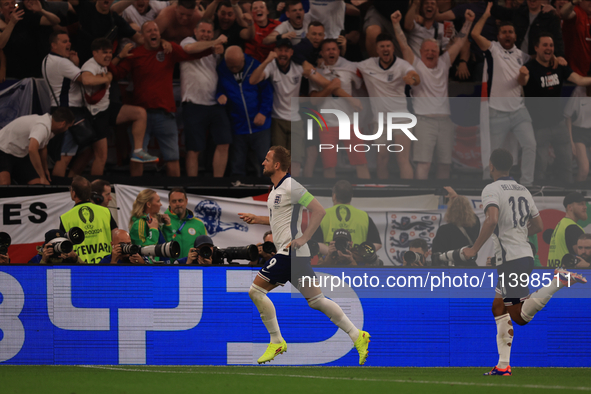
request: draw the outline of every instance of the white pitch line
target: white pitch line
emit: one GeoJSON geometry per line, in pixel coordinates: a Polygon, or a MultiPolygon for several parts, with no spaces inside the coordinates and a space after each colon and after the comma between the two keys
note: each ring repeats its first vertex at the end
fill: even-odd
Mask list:
{"type": "Polygon", "coordinates": [[[420,384],[430,384],[451,385],[470,386],[493,387],[505,387],[524,388],[539,389],[591,391],[591,387],[548,386],[525,384],[526,385],[510,384],[480,383],[468,382],[438,381],[414,380],[390,379],[333,377],[306,375],[253,373],[235,372],[215,372],[209,371],[205,372],[195,371],[170,371],[147,369],[118,368],[116,367],[85,365],[78,365],[78,367],[131,372],[148,372],[178,374],[206,374],[229,375],[255,376],[274,377],[285,378],[283,377],[314,379],[374,382],[405,383],[420,384]]]}

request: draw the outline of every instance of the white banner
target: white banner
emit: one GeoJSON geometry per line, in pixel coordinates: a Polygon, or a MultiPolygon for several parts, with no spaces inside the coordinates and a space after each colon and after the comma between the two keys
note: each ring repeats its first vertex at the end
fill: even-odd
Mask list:
{"type": "MultiPolygon", "coordinates": [[[[383,247],[378,251],[378,255],[385,265],[399,265],[410,241],[417,238],[425,239],[430,246],[438,229],[444,222],[445,209],[437,209],[438,196],[426,195],[427,196],[379,198],[354,198],[352,204],[358,208],[366,210],[378,228],[383,247]]],[[[25,197],[0,198],[0,231],[8,233],[13,240],[9,252],[13,263],[27,263],[36,253],[35,246],[44,242],[44,235],[48,230],[59,228],[59,216],[73,207],[74,203],[67,192],[25,197]]],[[[241,246],[262,242],[262,236],[271,227],[260,225],[248,225],[239,219],[238,213],[247,212],[267,217],[266,202],[256,201],[252,198],[238,199],[202,196],[190,194],[188,208],[203,221],[210,236],[218,247],[241,246]]],[[[545,231],[552,231],[560,219],[564,217],[563,197],[533,197],[540,211],[545,231]]],[[[127,230],[133,203],[138,193],[145,188],[123,185],[115,185],[119,227],[127,230]]],[[[483,266],[494,251],[490,239],[481,249],[477,262],[483,266]]],[[[485,219],[480,196],[467,196],[482,224],[485,219]]],[[[543,241],[543,232],[538,235],[538,253],[541,263],[545,266],[549,245],[543,241]]],[[[155,190],[161,198],[163,206],[162,214],[168,206],[168,190],[155,190]]],[[[591,232],[591,210],[588,204],[589,220],[579,223],[587,232],[591,232]]],[[[317,198],[325,208],[332,206],[332,198],[321,197],[317,198]]]]}
{"type": "MultiPolygon", "coordinates": [[[[202,220],[209,235],[217,246],[222,248],[232,246],[244,246],[261,242],[265,232],[270,230],[270,226],[258,225],[248,225],[239,218],[238,213],[252,213],[256,215],[265,216],[269,215],[265,202],[256,201],[251,198],[239,199],[200,196],[188,193],[188,209],[192,211],[196,217],[202,220]]],[[[128,226],[133,204],[138,194],[146,188],[117,184],[115,188],[119,210],[119,227],[128,231],[128,226]]],[[[153,189],[160,196],[162,204],[162,214],[168,207],[168,190],[153,189]]]]}
{"type": "Polygon", "coordinates": [[[27,263],[36,253],[35,246],[43,242],[45,233],[53,229],[59,228],[61,215],[71,209],[74,205],[68,192],[22,197],[0,198],[0,231],[8,233],[11,237],[13,247],[9,249],[11,260],[15,263],[27,263]]]}

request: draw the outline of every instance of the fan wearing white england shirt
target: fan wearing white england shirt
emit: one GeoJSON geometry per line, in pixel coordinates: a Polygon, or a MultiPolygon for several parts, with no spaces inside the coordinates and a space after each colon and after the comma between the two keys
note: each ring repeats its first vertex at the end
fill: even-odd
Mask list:
{"type": "Polygon", "coordinates": [[[497,149],[491,153],[489,168],[490,174],[494,181],[483,189],[482,200],[486,217],[479,236],[473,246],[462,250],[467,258],[474,257],[488,238],[493,237],[497,269],[499,276],[492,308],[497,327],[497,343],[499,358],[497,365],[485,375],[497,375],[508,376],[512,374],[510,364],[510,354],[514,335],[511,320],[520,325],[526,325],[545,306],[555,292],[574,283],[584,283],[588,281],[579,274],[569,272],[561,268],[556,269],[554,273],[558,278],[549,285],[541,288],[533,294],[529,294],[528,280],[523,280],[526,276],[529,280],[534,265],[533,252],[527,238],[543,230],[543,224],[538,210],[529,191],[508,175],[514,161],[512,155],[505,149],[497,149]],[[512,282],[512,277],[521,278],[512,282]]]}
{"type": "MultiPolygon", "coordinates": [[[[60,32],[53,32],[49,38],[51,50],[42,62],[42,73],[49,86],[51,107],[52,111],[58,107],[69,107],[76,119],[74,124],[89,116],[84,104],[82,93],[81,84],[85,86],[98,86],[111,83],[113,77],[110,72],[104,75],[93,75],[89,73],[83,73],[78,66],[79,60],[77,53],[71,50],[71,45],[68,34],[60,32]]],[[[62,145],[60,161],[55,163],[52,173],[53,176],[66,177],[67,166],[78,150],[70,131],[66,131],[62,145]]]]}
{"type": "MultiPolygon", "coordinates": [[[[313,80],[310,81],[310,97],[317,98],[326,98],[317,108],[328,109],[336,109],[348,114],[352,114],[355,108],[361,107],[360,101],[353,97],[353,89],[361,88],[363,81],[357,74],[357,64],[351,62],[340,56],[340,50],[336,39],[325,39],[320,45],[320,54],[325,64],[317,69],[317,73],[332,83],[322,85],[313,80]],[[334,100],[332,96],[347,98],[346,100],[334,100]]],[[[335,146],[342,144],[349,147],[364,143],[352,132],[350,141],[339,141],[339,123],[336,115],[329,115],[324,118],[329,129],[320,131],[319,137],[321,144],[329,144],[335,146]]],[[[361,179],[370,179],[365,153],[349,149],[348,156],[350,164],[356,167],[357,177],[361,179]]],[[[336,178],[337,152],[332,150],[322,150],[321,154],[323,163],[325,178],[336,178]]]]}
{"type": "Polygon", "coordinates": [[[465,17],[465,22],[455,41],[441,57],[438,40],[430,38],[423,40],[418,57],[408,44],[404,33],[400,25],[401,13],[397,11],[391,15],[393,25],[404,59],[414,66],[421,79],[421,83],[412,89],[413,105],[414,112],[417,118],[417,125],[414,129],[414,134],[417,139],[413,145],[413,159],[417,164],[415,178],[427,180],[434,152],[437,156],[437,179],[448,179],[450,175],[455,127],[450,118],[450,111],[448,87],[449,79],[449,69],[467,41],[467,37],[475,17],[474,11],[466,10],[465,17]]]}
{"type": "Polygon", "coordinates": [[[416,56],[421,56],[420,51],[424,40],[429,39],[434,39],[442,50],[445,51],[450,41],[449,36],[446,36],[443,23],[438,23],[435,19],[438,7],[436,0],[413,0],[404,18],[404,28],[407,33],[408,44],[416,56]],[[415,21],[418,13],[422,19],[422,23],[415,21]]]}
{"type": "Polygon", "coordinates": [[[364,365],[368,354],[369,333],[358,329],[347,317],[338,304],[324,297],[319,287],[313,285],[315,274],[310,264],[310,253],[307,243],[318,228],[325,214],[324,208],[302,185],[292,179],[288,171],[291,161],[289,151],[283,147],[275,146],[270,148],[263,163],[263,174],[270,177],[273,187],[267,201],[270,216],[258,216],[248,213],[239,213],[239,217],[247,223],[270,225],[277,254],[271,258],[259,272],[249,290],[249,295],[260,313],[261,318],[271,337],[271,341],[265,352],[258,360],[259,365],[272,360],[278,355],[286,351],[287,345],[281,334],[277,320],[275,308],[267,293],[280,285],[284,285],[288,281],[302,293],[311,308],[321,311],[336,325],[348,334],[359,353],[359,364],[364,365]],[[301,228],[303,207],[311,213],[305,232],[301,228]]]}
{"type": "Polygon", "coordinates": [[[325,27],[326,39],[337,39],[342,31],[344,30],[346,5],[344,0],[309,0],[310,8],[308,12],[311,21],[320,21],[325,27]]]}
{"type": "Polygon", "coordinates": [[[486,65],[488,73],[490,136],[490,144],[491,150],[501,147],[508,133],[512,131],[522,148],[521,169],[521,177],[520,182],[524,185],[529,186],[533,185],[536,154],[536,141],[531,118],[524,104],[521,87],[518,82],[520,68],[530,59],[529,55],[523,52],[514,45],[517,38],[513,24],[509,22],[503,22],[499,27],[497,41],[491,42],[480,34],[487,20],[491,15],[490,11],[493,3],[489,2],[485,12],[473,28],[471,35],[478,47],[485,52],[486,65]]]}
{"type": "MultiPolygon", "coordinates": [[[[131,129],[134,144],[134,148],[132,152],[131,161],[144,163],[157,162],[158,158],[149,154],[143,150],[143,143],[147,122],[147,113],[143,108],[111,101],[109,97],[109,88],[107,84],[102,86],[84,87],[83,92],[85,104],[92,116],[92,123],[98,140],[93,143],[94,160],[91,169],[91,176],[102,176],[108,152],[107,141],[108,132],[117,125],[132,122],[131,129]]],[[[98,38],[93,41],[91,46],[93,57],[84,64],[80,70],[84,73],[89,73],[96,76],[108,74],[107,68],[111,62],[113,56],[112,51],[113,46],[110,40],[105,38],[98,38]]],[[[127,53],[134,45],[128,43],[122,52],[127,53]]],[[[85,155],[89,162],[93,155],[85,155]]]]}
{"type": "Polygon", "coordinates": [[[146,22],[155,20],[156,18],[162,10],[170,5],[170,1],[141,0],[137,0],[125,9],[121,15],[136,31],[141,31],[141,26],[146,22]]]}
{"type": "Polygon", "coordinates": [[[194,30],[194,36],[185,38],[180,44],[187,53],[195,53],[213,47],[215,52],[202,58],[180,63],[181,79],[182,114],[184,126],[186,155],[186,166],[187,176],[196,177],[198,173],[199,154],[207,149],[207,135],[209,130],[215,147],[213,158],[213,177],[223,177],[225,172],[228,160],[229,148],[232,141],[232,130],[229,118],[225,107],[219,104],[216,98],[218,78],[217,67],[221,61],[221,55],[224,51],[223,44],[227,44],[227,37],[222,34],[214,41],[214,26],[210,21],[203,19],[197,25],[194,30]]]}
{"type": "Polygon", "coordinates": [[[299,176],[305,152],[305,138],[303,125],[299,110],[299,104],[292,108],[292,98],[298,98],[303,77],[309,78],[310,70],[305,72],[304,67],[293,62],[292,57],[294,53],[292,43],[288,38],[278,41],[275,49],[269,53],[267,58],[252,74],[249,81],[251,85],[256,85],[265,79],[270,78],[273,85],[273,105],[271,129],[271,145],[276,146],[283,146],[292,152],[291,170],[295,176],[299,176]]]}
{"type": "MultiPolygon", "coordinates": [[[[408,113],[405,91],[405,85],[416,86],[421,83],[420,77],[413,66],[403,59],[394,56],[394,42],[392,37],[386,34],[380,34],[376,40],[377,57],[370,58],[357,64],[357,72],[363,79],[367,88],[376,120],[379,112],[384,114],[384,122],[388,122],[385,115],[390,112],[408,113]]],[[[401,130],[397,129],[393,133],[394,143],[402,146],[402,151],[396,153],[396,158],[400,171],[400,179],[414,179],[414,171],[410,162],[411,139],[401,130]]],[[[377,175],[379,179],[387,179],[389,175],[387,170],[390,152],[385,149],[380,149],[377,154],[377,175]]],[[[388,144],[386,128],[384,125],[381,137],[374,142],[377,144],[388,144]]],[[[408,123],[408,118],[404,118],[399,123],[408,123]]]]}
{"type": "Polygon", "coordinates": [[[306,37],[309,24],[311,22],[310,13],[306,14],[300,0],[292,0],[287,2],[285,9],[285,13],[288,19],[276,27],[273,32],[263,39],[263,44],[271,44],[282,39],[290,39],[294,46],[300,43],[301,40],[306,37]]]}

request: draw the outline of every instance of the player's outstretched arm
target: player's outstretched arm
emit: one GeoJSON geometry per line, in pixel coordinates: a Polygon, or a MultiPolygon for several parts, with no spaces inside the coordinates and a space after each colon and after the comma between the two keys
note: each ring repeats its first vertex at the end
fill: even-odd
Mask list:
{"type": "Polygon", "coordinates": [[[472,247],[464,249],[463,253],[467,258],[471,258],[475,256],[486,241],[490,238],[494,231],[497,225],[498,221],[498,217],[499,211],[498,207],[494,206],[488,206],[486,213],[486,218],[483,224],[479,235],[475,243],[472,247]]]}
{"type": "Polygon", "coordinates": [[[259,216],[249,213],[238,213],[238,214],[240,218],[241,219],[248,224],[259,224],[268,225],[270,224],[268,216],[259,216]]]}
{"type": "Polygon", "coordinates": [[[326,213],[325,210],[315,197],[305,208],[311,213],[310,218],[308,222],[308,225],[302,236],[302,237],[296,239],[291,242],[291,246],[295,248],[293,249],[298,249],[309,241],[320,225],[321,222],[326,213]]]}

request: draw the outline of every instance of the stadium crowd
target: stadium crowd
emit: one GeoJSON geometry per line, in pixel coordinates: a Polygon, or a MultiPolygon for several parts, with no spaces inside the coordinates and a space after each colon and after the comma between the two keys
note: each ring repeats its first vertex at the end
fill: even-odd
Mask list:
{"type": "MultiPolygon", "coordinates": [[[[413,112],[419,121],[411,133],[385,131],[377,142],[386,143],[386,133],[401,150],[395,157],[400,179],[450,178],[456,128],[448,100],[450,83],[481,83],[489,102],[490,141],[481,140],[482,155],[516,139],[521,147],[521,183],[527,186],[544,182],[551,175],[564,182],[585,181],[590,168],[586,150],[591,144],[591,114],[585,107],[590,92],[591,78],[587,77],[591,64],[591,0],[500,0],[495,2],[440,0],[290,0],[286,1],[204,0],[153,1],[141,0],[54,1],[36,0],[1,0],[0,5],[0,79],[42,78],[48,83],[52,115],[60,107],[69,107],[75,119],[67,132],[52,133],[47,120],[37,122],[27,137],[27,129],[9,124],[0,131],[0,183],[50,184],[52,177],[81,175],[91,162],[90,176],[103,176],[109,152],[107,137],[114,138],[118,149],[129,145],[130,175],[142,176],[144,163],[164,162],[168,177],[181,176],[181,145],[187,176],[199,176],[199,155],[204,152],[214,177],[260,175],[260,164],[271,145],[282,145],[292,151],[292,175],[312,177],[319,154],[318,144],[337,144],[338,124],[332,116],[312,141],[306,138],[302,109],[295,111],[290,99],[309,97],[310,106],[340,109],[349,113],[364,106],[356,97],[370,97],[372,112],[413,112]],[[181,133],[175,118],[177,111],[173,82],[180,78],[181,133]],[[578,85],[568,100],[561,98],[566,81],[578,85]],[[35,141],[33,129],[52,140],[35,141]],[[50,159],[50,165],[33,163],[33,158],[50,159]],[[157,140],[159,150],[149,150],[151,139],[157,140]]],[[[366,153],[350,147],[361,140],[353,135],[347,156],[359,179],[372,177],[366,153]]],[[[336,178],[337,152],[321,151],[324,178],[336,178]]],[[[376,178],[383,180],[395,178],[388,171],[388,150],[377,151],[376,178]]],[[[384,125],[369,124],[361,131],[370,135],[372,127],[384,125]]]]}

